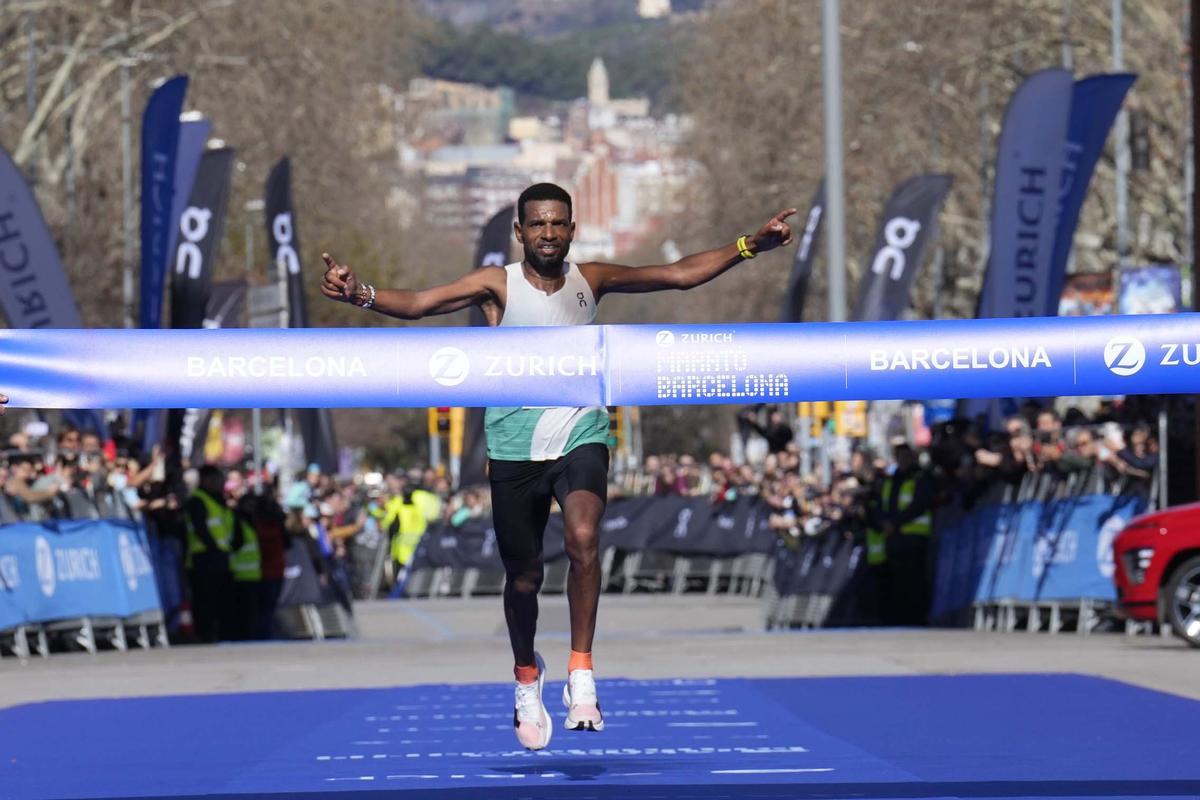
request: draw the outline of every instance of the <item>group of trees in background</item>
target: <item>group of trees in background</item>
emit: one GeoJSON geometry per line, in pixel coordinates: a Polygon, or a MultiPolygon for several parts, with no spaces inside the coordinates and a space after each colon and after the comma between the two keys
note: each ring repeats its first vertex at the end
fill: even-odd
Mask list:
{"type": "MultiPolygon", "coordinates": [[[[400,227],[388,199],[400,179],[394,135],[395,113],[380,85],[401,91],[415,74],[512,86],[520,93],[558,100],[584,95],[587,66],[595,55],[606,57],[615,96],[646,95],[695,121],[683,153],[700,166],[685,210],[629,260],[654,260],[661,240],[673,239],[684,252],[710,247],[752,230],[781,206],[805,207],[823,171],[819,3],[788,0],[675,2],[697,12],[682,20],[637,21],[634,0],[520,0],[501,15],[496,4],[368,0],[295,0],[286,4],[203,0],[10,0],[0,6],[0,141],[30,176],[90,326],[119,326],[122,240],[122,116],[130,120],[135,192],[140,114],[155,79],[185,72],[191,79],[187,105],[214,119],[214,134],[237,149],[238,164],[218,277],[241,277],[247,200],[259,198],[269,165],[291,154],[304,262],[315,277],[321,250],[330,249],[380,283],[420,285],[469,270],[472,231],[454,243],[400,227]],[[446,16],[474,13],[470,28],[447,27],[446,16]],[[129,108],[121,108],[124,79],[130,86],[129,108]]],[[[1110,70],[1108,3],[1049,0],[912,0],[904,4],[842,0],[842,22],[850,289],[867,257],[881,205],[897,182],[919,171],[951,172],[956,183],[940,222],[945,269],[939,285],[926,269],[913,294],[916,314],[928,317],[938,297],[942,316],[971,316],[986,254],[987,207],[996,139],[1005,102],[1025,75],[1071,58],[1077,75],[1110,70]]],[[[1131,175],[1130,204],[1135,262],[1183,260],[1187,253],[1183,171],[1188,101],[1183,0],[1141,0],[1125,3],[1125,67],[1141,75],[1126,105],[1138,113],[1148,150],[1144,169],[1131,175]]],[[[757,261],[667,307],[648,298],[624,298],[605,311],[605,321],[775,320],[788,273],[790,252],[757,261]]],[[[1115,261],[1112,143],[1083,211],[1075,253],[1080,270],[1109,269],[1115,261]]],[[[312,286],[314,325],[381,324],[382,319],[319,302],[312,286]]],[[[708,435],[718,409],[664,410],[664,424],[708,435]],[[685,412],[704,424],[681,423],[685,412]]],[[[375,441],[388,412],[339,424],[342,441],[375,441]]],[[[824,318],[824,271],[819,267],[810,290],[808,319],[824,318]]],[[[266,273],[260,216],[254,216],[254,263],[266,273]]],[[[406,435],[419,442],[423,421],[415,417],[406,435]]]]}

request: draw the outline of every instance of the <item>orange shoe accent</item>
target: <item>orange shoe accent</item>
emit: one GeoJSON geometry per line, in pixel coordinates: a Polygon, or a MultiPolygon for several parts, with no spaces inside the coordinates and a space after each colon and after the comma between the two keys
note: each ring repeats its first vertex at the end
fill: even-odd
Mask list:
{"type": "Polygon", "coordinates": [[[528,685],[537,681],[539,674],[538,666],[534,664],[526,666],[514,665],[514,674],[516,679],[519,683],[528,685]]]}
{"type": "Polygon", "coordinates": [[[568,673],[575,670],[580,669],[593,670],[592,656],[591,652],[583,653],[571,650],[568,663],[568,673]]]}

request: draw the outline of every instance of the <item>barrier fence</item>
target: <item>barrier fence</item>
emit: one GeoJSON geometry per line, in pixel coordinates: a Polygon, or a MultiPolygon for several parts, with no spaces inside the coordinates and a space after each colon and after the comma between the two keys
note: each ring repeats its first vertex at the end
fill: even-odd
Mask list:
{"type": "Polygon", "coordinates": [[[1046,629],[1056,633],[1075,616],[1076,630],[1085,634],[1096,627],[1104,611],[1116,601],[1112,541],[1133,517],[1146,510],[1147,502],[1143,497],[1086,492],[1050,498],[983,504],[968,512],[952,509],[939,515],[932,619],[948,623],[971,624],[978,629],[1014,630],[1023,623],[1028,630],[1046,629]]]}
{"type": "MultiPolygon", "coordinates": [[[[603,586],[626,593],[645,589],[681,593],[690,589],[758,594],[774,568],[773,554],[779,540],[769,526],[770,508],[752,496],[716,504],[703,497],[624,497],[610,501],[600,528],[603,586]]],[[[483,519],[469,521],[460,526],[438,525],[429,528],[415,553],[405,588],[406,597],[499,593],[503,586],[503,569],[491,524],[483,519]]],[[[541,591],[553,593],[565,591],[567,569],[562,518],[552,514],[543,543],[547,574],[541,591]]]]}
{"type": "Polygon", "coordinates": [[[116,520],[84,520],[0,525],[0,632],[6,636],[9,648],[22,658],[29,654],[31,634],[34,639],[33,647],[44,655],[48,649],[46,638],[48,632],[64,631],[74,636],[79,645],[94,653],[101,637],[120,650],[127,647],[126,631],[134,628],[138,645],[150,647],[151,630],[157,643],[167,645],[150,544],[143,528],[132,522],[116,520]]]}

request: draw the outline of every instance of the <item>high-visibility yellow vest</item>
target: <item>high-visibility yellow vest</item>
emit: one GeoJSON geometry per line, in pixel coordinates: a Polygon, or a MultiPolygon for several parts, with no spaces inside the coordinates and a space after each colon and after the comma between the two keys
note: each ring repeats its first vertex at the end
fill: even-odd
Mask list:
{"type": "MultiPolygon", "coordinates": [[[[199,498],[205,507],[208,532],[221,551],[230,552],[234,529],[234,516],[232,510],[216,500],[204,490],[196,489],[190,497],[199,498]]],[[[185,562],[185,568],[191,568],[194,554],[206,552],[206,545],[194,528],[190,514],[185,514],[188,547],[185,562]]]]}
{"type": "MultiPolygon", "coordinates": [[[[909,535],[930,536],[932,532],[932,514],[928,511],[901,526],[899,532],[903,535],[909,535]]],[[[916,477],[912,476],[903,481],[899,487],[899,494],[897,506],[897,511],[902,513],[911,505],[915,496],[916,477]]],[[[885,479],[883,487],[883,495],[886,503],[890,503],[890,497],[894,478],[890,476],[885,479]]]]}
{"type": "Polygon", "coordinates": [[[249,523],[242,521],[243,546],[230,557],[230,565],[234,580],[239,581],[254,582],[262,580],[261,555],[257,535],[253,528],[249,523]]]}
{"type": "Polygon", "coordinates": [[[434,493],[423,489],[417,489],[412,492],[412,501],[419,509],[427,522],[431,522],[436,520],[441,516],[442,508],[442,501],[440,497],[434,493]]]}
{"type": "Polygon", "coordinates": [[[866,534],[867,558],[868,564],[872,566],[878,566],[886,563],[887,559],[885,538],[882,532],[874,529],[867,529],[866,534]]]}
{"type": "Polygon", "coordinates": [[[390,499],[386,505],[383,526],[385,530],[390,530],[393,521],[398,523],[398,530],[391,543],[391,554],[393,560],[403,565],[408,565],[427,527],[427,518],[425,512],[416,502],[416,492],[412,497],[413,502],[405,503],[402,496],[397,496],[390,499]]]}

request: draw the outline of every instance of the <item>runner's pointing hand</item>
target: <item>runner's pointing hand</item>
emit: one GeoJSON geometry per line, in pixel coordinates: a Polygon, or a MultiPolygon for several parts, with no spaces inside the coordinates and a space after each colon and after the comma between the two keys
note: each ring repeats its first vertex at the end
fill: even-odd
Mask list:
{"type": "Polygon", "coordinates": [[[357,297],[359,290],[359,281],[349,266],[339,264],[327,253],[323,253],[322,257],[327,267],[321,283],[321,291],[328,298],[344,302],[352,302],[357,297]]]}
{"type": "Polygon", "coordinates": [[[5,406],[8,401],[8,397],[4,395],[0,395],[0,417],[5,413],[5,406]]]}
{"type": "Polygon", "coordinates": [[[788,245],[793,241],[791,227],[787,222],[787,218],[797,213],[797,208],[788,208],[776,214],[754,234],[749,243],[751,249],[756,253],[769,251],[778,247],[788,245]]]}

